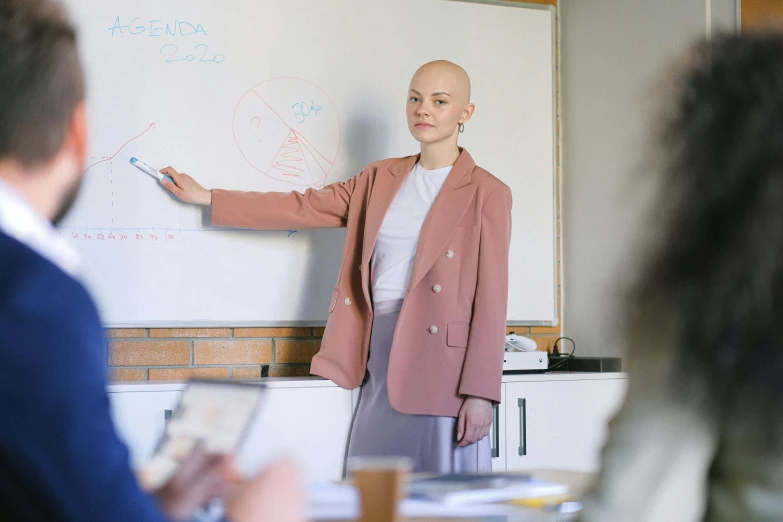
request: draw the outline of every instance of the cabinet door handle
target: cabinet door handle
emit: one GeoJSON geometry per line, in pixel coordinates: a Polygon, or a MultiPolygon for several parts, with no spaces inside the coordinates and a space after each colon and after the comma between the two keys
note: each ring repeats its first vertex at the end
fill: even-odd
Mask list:
{"type": "Polygon", "coordinates": [[[518,455],[522,456],[526,455],[526,399],[522,398],[518,398],[519,418],[519,440],[518,455]]]}
{"type": "Polygon", "coordinates": [[[493,408],[493,422],[492,426],[491,449],[491,454],[492,458],[497,458],[500,456],[499,451],[499,406],[497,403],[493,408]]]}
{"type": "Polygon", "coordinates": [[[171,419],[173,415],[173,411],[169,409],[165,409],[164,412],[164,420],[165,424],[169,424],[168,423],[171,419]]]}

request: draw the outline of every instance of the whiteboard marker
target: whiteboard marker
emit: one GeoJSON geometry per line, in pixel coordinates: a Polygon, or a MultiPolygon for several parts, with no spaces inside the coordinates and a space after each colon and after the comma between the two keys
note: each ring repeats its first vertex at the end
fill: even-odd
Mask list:
{"type": "Polygon", "coordinates": [[[161,174],[158,170],[154,169],[147,164],[141,161],[134,157],[130,158],[130,163],[139,169],[148,174],[160,180],[164,179],[174,184],[174,180],[169,176],[161,174]]]}

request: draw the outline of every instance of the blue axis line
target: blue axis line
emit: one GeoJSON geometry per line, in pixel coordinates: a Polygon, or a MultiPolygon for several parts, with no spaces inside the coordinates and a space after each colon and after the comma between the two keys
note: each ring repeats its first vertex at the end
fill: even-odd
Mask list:
{"type": "MultiPolygon", "coordinates": [[[[120,233],[129,232],[155,231],[163,233],[171,232],[172,233],[183,233],[188,232],[192,233],[211,232],[241,231],[248,232],[253,232],[252,230],[236,228],[197,229],[192,229],[157,227],[97,227],[75,226],[61,226],[56,229],[59,231],[82,232],[95,232],[99,233],[104,232],[118,232],[120,233]]],[[[297,232],[297,230],[286,231],[289,237],[297,232]]]]}

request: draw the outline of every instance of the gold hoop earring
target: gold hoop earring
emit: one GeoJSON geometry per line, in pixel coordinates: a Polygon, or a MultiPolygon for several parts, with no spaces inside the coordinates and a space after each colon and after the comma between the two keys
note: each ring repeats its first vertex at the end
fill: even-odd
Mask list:
{"type": "Polygon", "coordinates": [[[463,133],[465,129],[464,123],[460,123],[459,130],[460,133],[463,133]]]}

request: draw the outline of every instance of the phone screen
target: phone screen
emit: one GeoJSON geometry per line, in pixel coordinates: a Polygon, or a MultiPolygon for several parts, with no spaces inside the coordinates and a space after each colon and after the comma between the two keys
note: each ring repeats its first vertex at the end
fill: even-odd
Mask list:
{"type": "Polygon", "coordinates": [[[237,450],[257,413],[266,389],[263,384],[223,381],[193,380],[188,382],[152,458],[139,470],[139,479],[146,490],[155,490],[166,484],[189,454],[197,449],[209,454],[231,454],[237,450]]]}

